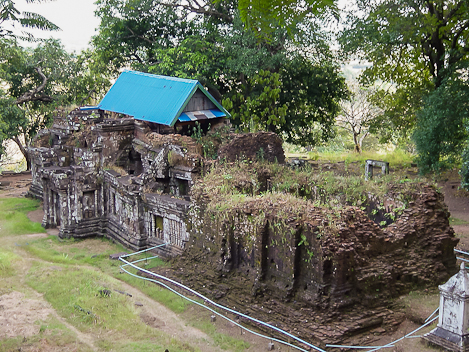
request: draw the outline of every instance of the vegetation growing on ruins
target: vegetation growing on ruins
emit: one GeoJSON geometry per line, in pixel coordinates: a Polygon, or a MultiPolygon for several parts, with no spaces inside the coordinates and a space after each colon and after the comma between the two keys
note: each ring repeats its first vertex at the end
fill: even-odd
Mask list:
{"type": "MultiPolygon", "coordinates": [[[[397,203],[396,208],[405,209],[411,199],[411,195],[417,191],[420,179],[408,179],[402,176],[393,174],[375,178],[366,182],[361,175],[354,174],[354,170],[331,171],[327,170],[327,164],[323,170],[320,164],[308,164],[303,168],[292,168],[284,165],[261,162],[240,161],[233,163],[222,163],[211,168],[200,181],[193,187],[193,197],[204,202],[205,198],[210,207],[215,209],[235,207],[246,201],[260,198],[276,203],[275,198],[281,197],[295,203],[297,199],[311,201],[315,206],[332,208],[338,206],[356,206],[365,210],[369,205],[372,199],[383,201],[386,196],[391,197],[397,203]]],[[[359,166],[360,173],[364,167],[359,166]]],[[[292,205],[293,209],[299,205],[292,205]]]]}

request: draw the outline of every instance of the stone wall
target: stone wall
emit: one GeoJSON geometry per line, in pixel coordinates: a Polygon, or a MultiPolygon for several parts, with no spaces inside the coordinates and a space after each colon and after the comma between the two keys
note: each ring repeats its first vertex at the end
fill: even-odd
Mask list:
{"type": "Polygon", "coordinates": [[[252,284],[249,290],[256,295],[269,294],[281,299],[295,298],[327,308],[353,305],[364,299],[371,306],[378,301],[406,293],[415,286],[430,287],[442,282],[457,270],[453,248],[458,242],[448,220],[448,214],[441,195],[433,187],[421,185],[419,194],[414,195],[415,200],[392,225],[382,228],[375,224],[364,211],[357,207],[341,207],[336,210],[313,206],[310,202],[293,199],[288,195],[279,195],[267,201],[263,199],[248,201],[232,209],[225,209],[222,216],[201,206],[193,206],[190,218],[192,231],[188,251],[204,252],[204,262],[222,272],[237,272],[250,278],[252,284]]]}
{"type": "Polygon", "coordinates": [[[59,237],[82,238],[92,236],[107,236],[133,250],[138,250],[166,243],[166,247],[159,250],[160,254],[167,256],[180,254],[189,237],[186,228],[186,218],[189,206],[188,196],[194,177],[199,169],[199,156],[187,152],[186,147],[189,137],[174,135],[155,140],[151,128],[143,122],[128,117],[108,116],[100,111],[84,111],[76,110],[68,114],[61,112],[55,118],[52,127],[39,133],[29,150],[32,162],[32,183],[30,195],[44,199],[44,212],[43,227],[59,227],[59,237]]]}
{"type": "Polygon", "coordinates": [[[314,206],[312,202],[300,199],[286,193],[242,200],[220,212],[207,206],[204,201],[192,205],[190,215],[191,235],[184,255],[173,260],[178,272],[164,269],[166,275],[173,276],[187,285],[222,303],[262,320],[271,322],[302,337],[322,344],[347,342],[349,337],[364,331],[382,331],[395,328],[403,319],[404,313],[394,306],[394,299],[415,289],[434,288],[457,271],[456,260],[453,250],[458,241],[449,223],[449,216],[441,194],[432,186],[417,184],[411,202],[394,223],[384,228],[375,223],[361,207],[345,206],[331,208],[314,206]]]}

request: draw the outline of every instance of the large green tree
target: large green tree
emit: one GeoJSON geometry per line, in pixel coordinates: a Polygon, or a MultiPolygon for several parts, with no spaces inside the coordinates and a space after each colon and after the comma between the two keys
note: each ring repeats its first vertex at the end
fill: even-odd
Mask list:
{"type": "MultiPolygon", "coordinates": [[[[434,92],[441,91],[451,75],[458,74],[455,67],[469,59],[469,0],[374,0],[356,0],[356,7],[349,12],[344,29],[339,38],[344,54],[349,58],[358,58],[372,64],[364,70],[361,77],[362,83],[370,85],[377,81],[388,82],[387,90],[381,91],[377,101],[384,110],[383,118],[378,123],[379,127],[385,127],[388,136],[397,133],[408,136],[415,128],[427,128],[430,124],[424,121],[426,116],[431,117],[427,113],[417,114],[422,108],[429,112],[430,105],[437,104],[439,97],[434,92]]],[[[427,133],[419,136],[420,141],[425,134],[428,138],[425,143],[442,144],[444,140],[439,140],[439,134],[432,135],[427,133]]],[[[441,115],[441,119],[455,127],[460,123],[459,118],[441,115]]],[[[443,155],[435,155],[437,159],[446,157],[443,155]]]]}
{"type": "Polygon", "coordinates": [[[29,167],[29,159],[27,151],[27,146],[34,135],[51,121],[53,111],[59,106],[65,107],[74,104],[80,105],[93,101],[93,98],[99,98],[108,86],[110,82],[103,75],[95,73],[92,66],[93,62],[92,54],[86,52],[79,56],[67,53],[58,40],[47,40],[32,48],[21,47],[15,40],[4,40],[0,40],[0,86],[5,87],[0,93],[0,142],[6,139],[12,139],[16,143],[26,159],[29,167]]]}
{"type": "Polygon", "coordinates": [[[240,17],[243,22],[259,36],[268,39],[273,32],[279,27],[288,30],[294,30],[301,26],[306,21],[328,21],[332,18],[338,18],[338,9],[335,0],[306,0],[302,1],[296,0],[238,0],[238,6],[240,17]]]}
{"type": "Polygon", "coordinates": [[[152,73],[197,79],[220,101],[224,98],[230,100],[230,106],[235,116],[233,122],[243,129],[255,122],[255,128],[267,129],[282,133],[287,140],[305,145],[317,142],[318,134],[325,139],[331,135],[333,122],[338,110],[338,100],[345,95],[346,87],[330,50],[326,34],[322,32],[318,23],[305,21],[300,30],[287,31],[283,29],[273,30],[267,41],[261,38],[241,21],[237,8],[237,2],[233,0],[215,1],[189,1],[129,0],[125,1],[109,0],[99,0],[97,13],[101,18],[99,33],[93,41],[96,50],[115,73],[124,66],[152,73]],[[312,125],[323,127],[325,133],[311,134],[312,125]],[[262,81],[266,82],[266,91],[260,91],[262,81]]]}
{"type": "MultiPolygon", "coordinates": [[[[413,135],[419,153],[417,161],[423,173],[446,169],[458,163],[461,159],[464,149],[469,147],[468,143],[469,111],[469,88],[467,63],[456,69],[443,81],[441,85],[426,97],[424,106],[417,114],[418,127],[413,135]]],[[[463,157],[466,167],[462,172],[465,178],[469,179],[469,172],[467,168],[469,149],[467,149],[463,157]]]]}

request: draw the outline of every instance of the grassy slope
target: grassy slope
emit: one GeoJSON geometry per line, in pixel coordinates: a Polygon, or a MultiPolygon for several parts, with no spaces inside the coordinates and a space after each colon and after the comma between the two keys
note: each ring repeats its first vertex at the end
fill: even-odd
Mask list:
{"type": "MultiPolygon", "coordinates": [[[[120,279],[137,288],[148,296],[164,304],[176,313],[184,312],[189,305],[186,301],[172,293],[153,284],[119,273],[120,262],[108,260],[110,254],[124,251],[122,247],[104,239],[92,239],[84,241],[67,240],[63,241],[54,236],[32,239],[22,235],[34,233],[43,233],[44,229],[38,224],[30,221],[26,216],[27,212],[37,209],[40,204],[32,199],[0,199],[0,279],[8,278],[4,288],[0,288],[0,295],[15,290],[26,292],[31,288],[40,293],[67,322],[83,333],[93,335],[96,341],[95,346],[101,351],[162,351],[167,348],[171,351],[200,351],[196,344],[184,342],[159,330],[147,326],[140,318],[137,309],[127,296],[113,293],[108,297],[99,294],[99,290],[108,289],[112,291],[116,289],[122,290],[120,279]],[[25,264],[30,261],[29,270],[25,273],[14,268],[25,264]],[[25,275],[25,283],[20,283],[22,275],[25,275]]],[[[45,321],[35,323],[40,325],[39,334],[27,339],[19,338],[0,338],[0,352],[17,350],[26,344],[45,349],[69,349],[72,342],[81,351],[89,350],[88,346],[78,343],[75,334],[54,318],[49,318],[45,321]]],[[[213,325],[188,321],[212,337],[213,342],[220,350],[235,351],[243,351],[250,347],[247,343],[218,332],[213,325]]],[[[154,259],[141,262],[149,267],[164,264],[160,259],[154,259]]],[[[132,259],[145,258],[141,256],[132,259]]]]}

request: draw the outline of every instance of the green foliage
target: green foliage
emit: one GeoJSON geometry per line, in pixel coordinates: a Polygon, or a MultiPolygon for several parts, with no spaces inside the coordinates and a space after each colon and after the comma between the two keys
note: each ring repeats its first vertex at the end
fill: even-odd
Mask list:
{"type": "Polygon", "coordinates": [[[274,131],[283,137],[286,142],[304,146],[314,146],[333,137],[335,133],[333,128],[336,117],[340,110],[339,102],[348,95],[345,80],[341,75],[338,67],[331,59],[327,62],[314,63],[301,56],[296,56],[295,58],[285,63],[280,71],[282,86],[280,94],[279,104],[287,107],[284,123],[276,125],[274,131]]]}
{"type": "MultiPolygon", "coordinates": [[[[337,175],[330,171],[313,170],[307,166],[302,169],[293,170],[283,165],[263,163],[247,163],[239,162],[228,166],[220,165],[212,169],[205,175],[203,180],[193,187],[193,193],[194,199],[211,199],[208,208],[220,212],[230,208],[235,208],[255,199],[261,199],[272,204],[280,202],[293,209],[300,209],[305,200],[312,202],[317,206],[330,207],[345,206],[368,206],[370,196],[380,199],[390,192],[398,192],[394,199],[406,206],[410,199],[408,195],[414,194],[418,180],[408,180],[404,183],[399,175],[389,175],[374,178],[369,181],[365,181],[363,175],[337,175]],[[257,175],[269,176],[269,188],[260,192],[263,186],[257,175]]],[[[364,164],[359,168],[364,171],[364,164]]],[[[396,208],[397,213],[403,209],[396,208]]],[[[390,213],[388,218],[395,215],[390,213]]]]}
{"type": "Polygon", "coordinates": [[[285,117],[288,107],[288,103],[281,105],[279,102],[280,93],[282,90],[282,84],[280,81],[280,74],[261,70],[251,78],[247,80],[247,84],[241,85],[235,94],[229,98],[223,100],[223,105],[232,112],[233,123],[247,131],[267,130],[271,131],[276,126],[281,126],[285,125],[285,117]]]}
{"type": "Polygon", "coordinates": [[[374,127],[387,129],[388,138],[411,132],[416,122],[416,113],[422,106],[424,97],[442,84],[452,66],[468,58],[469,52],[467,17],[468,5],[466,1],[453,0],[416,2],[412,0],[395,1],[389,0],[380,0],[373,2],[358,0],[356,8],[352,8],[348,14],[346,25],[339,38],[343,51],[348,58],[356,57],[373,64],[366,68],[361,77],[363,84],[371,85],[378,81],[389,83],[388,87],[377,100],[385,111],[384,119],[374,127]]]}
{"type": "Polygon", "coordinates": [[[469,121],[469,107],[467,103],[469,99],[469,84],[466,76],[459,70],[455,70],[452,75],[443,81],[441,85],[426,98],[424,107],[418,114],[418,122],[414,137],[418,153],[417,162],[422,173],[435,172],[439,172],[454,166],[461,160],[461,155],[465,146],[469,135],[465,127],[469,121]]]}
{"type": "MultiPolygon", "coordinates": [[[[466,148],[463,153],[462,156],[462,163],[460,172],[461,178],[461,186],[466,189],[469,190],[469,140],[467,141],[466,142],[466,148]]],[[[469,135],[469,128],[467,131],[469,135]]]]}
{"type": "Polygon", "coordinates": [[[266,38],[279,27],[285,28],[292,30],[300,26],[303,22],[317,18],[326,19],[330,16],[338,17],[338,10],[334,0],[324,0],[320,1],[308,0],[304,1],[292,0],[264,0],[260,1],[246,0],[238,0],[238,7],[241,19],[245,22],[248,27],[256,31],[258,35],[266,38]]]}
{"type": "Polygon", "coordinates": [[[53,112],[57,107],[75,104],[82,105],[90,101],[90,99],[100,97],[110,84],[105,75],[98,73],[93,56],[90,52],[85,52],[79,56],[67,53],[59,41],[55,40],[47,40],[40,43],[34,48],[26,48],[19,46],[15,40],[0,40],[0,83],[5,89],[0,92],[0,139],[14,139],[27,159],[27,154],[20,137],[24,137],[26,146],[40,129],[45,128],[51,121],[53,112]]]}
{"type": "MultiPolygon", "coordinates": [[[[338,112],[338,100],[345,95],[345,86],[334,57],[330,51],[328,38],[317,23],[306,21],[301,23],[302,31],[289,32],[283,29],[277,29],[270,34],[268,40],[258,37],[256,32],[243,24],[236,12],[236,3],[230,0],[222,0],[215,2],[197,3],[192,1],[187,6],[174,2],[164,3],[156,0],[132,0],[125,3],[115,0],[100,0],[97,13],[101,18],[100,32],[93,40],[100,61],[111,64],[109,69],[117,74],[120,68],[127,66],[150,73],[168,75],[199,80],[217,100],[225,102],[234,116],[233,124],[243,130],[267,129],[284,134],[286,139],[304,145],[309,145],[330,137],[334,119],[338,112]],[[193,9],[200,5],[199,12],[193,9]]],[[[333,3],[325,1],[316,4],[320,6],[333,3]]]]}
{"type": "Polygon", "coordinates": [[[159,59],[157,51],[166,48],[171,48],[173,42],[180,42],[191,34],[192,30],[190,23],[184,17],[185,12],[179,17],[173,8],[160,5],[158,0],[132,0],[123,2],[119,0],[98,0],[96,15],[101,18],[101,22],[98,35],[93,38],[93,44],[99,61],[106,64],[109,70],[117,75],[120,68],[131,63],[133,68],[143,70],[147,67],[155,64],[159,59]]]}
{"type": "Polygon", "coordinates": [[[5,198],[0,200],[0,236],[6,236],[27,234],[34,233],[42,233],[44,230],[39,223],[34,223],[27,218],[27,213],[38,208],[39,204],[37,200],[22,198],[5,198]]]}
{"type": "MultiPolygon", "coordinates": [[[[0,37],[19,37],[17,38],[31,41],[35,40],[29,32],[22,31],[21,35],[16,34],[12,29],[5,28],[4,25],[7,24],[13,25],[18,24],[23,27],[28,28],[35,28],[43,30],[53,31],[60,30],[60,28],[39,14],[26,11],[21,12],[17,9],[13,0],[0,0],[0,37]]],[[[44,0],[27,0],[31,3],[36,2],[38,3],[44,0]]]]}

